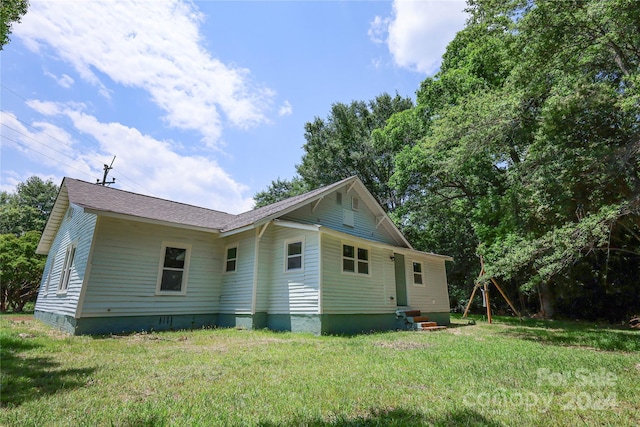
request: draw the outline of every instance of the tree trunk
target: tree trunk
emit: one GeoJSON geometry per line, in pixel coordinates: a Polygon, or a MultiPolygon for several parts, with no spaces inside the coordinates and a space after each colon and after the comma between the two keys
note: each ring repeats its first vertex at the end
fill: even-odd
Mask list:
{"type": "Polygon", "coordinates": [[[554,305],[555,301],[555,297],[552,286],[548,281],[543,281],[538,288],[540,300],[540,310],[544,318],[552,318],[555,313],[554,305]]]}

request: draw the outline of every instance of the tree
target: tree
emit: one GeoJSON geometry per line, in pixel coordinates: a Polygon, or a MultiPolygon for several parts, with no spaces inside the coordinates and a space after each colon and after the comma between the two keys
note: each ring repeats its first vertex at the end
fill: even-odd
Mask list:
{"type": "Polygon", "coordinates": [[[46,258],[35,253],[42,232],[57,197],[58,188],[51,180],[45,181],[33,175],[25,181],[18,184],[15,193],[0,192],[0,262],[1,274],[0,311],[4,311],[11,307],[14,311],[22,311],[25,303],[34,299],[37,294],[39,281],[43,271],[46,258]]]}
{"type": "MultiPolygon", "coordinates": [[[[417,117],[424,122],[425,136],[414,146],[397,155],[393,185],[411,201],[399,222],[422,234],[422,242],[436,242],[435,235],[456,225],[470,235],[453,256],[469,253],[472,246],[486,257],[487,272],[511,283],[519,283],[518,291],[538,294],[546,315],[587,288],[609,303],[594,307],[585,303],[580,307],[591,310],[594,316],[621,316],[639,304],[636,275],[640,267],[640,128],[640,100],[638,92],[640,58],[640,4],[630,0],[565,2],[472,0],[470,4],[471,20],[448,47],[440,73],[424,81],[418,94],[417,117]],[[613,282],[616,292],[607,295],[613,282]],[[433,217],[443,222],[434,227],[433,217]],[[615,314],[606,312],[615,306],[615,314]]],[[[575,303],[570,310],[580,312],[575,303]]]]}
{"type": "MultiPolygon", "coordinates": [[[[412,110],[413,104],[411,99],[384,93],[369,101],[354,101],[349,104],[339,103],[332,104],[330,115],[325,119],[317,117],[311,122],[305,124],[305,135],[306,142],[303,147],[305,152],[297,169],[298,175],[291,180],[274,180],[267,189],[255,195],[256,207],[273,202],[333,183],[348,177],[356,175],[360,178],[380,204],[388,211],[393,211],[401,202],[401,198],[388,184],[394,169],[394,157],[404,144],[413,142],[410,140],[392,139],[397,133],[390,129],[387,133],[380,133],[394,114],[412,110]]],[[[411,121],[404,121],[398,115],[393,126],[402,127],[402,123],[415,123],[411,121]]]]}
{"type": "Polygon", "coordinates": [[[18,237],[13,234],[0,234],[0,280],[2,284],[2,289],[0,293],[0,311],[5,312],[9,308],[16,312],[21,312],[27,302],[32,301],[37,293],[47,257],[35,254],[40,239],[41,233],[37,231],[29,231],[18,237]]]}
{"type": "Polygon", "coordinates": [[[21,18],[27,11],[29,3],[28,0],[2,0],[0,7],[0,51],[10,41],[9,36],[12,24],[16,22],[20,22],[21,18]]]}
{"type": "Polygon", "coordinates": [[[268,205],[309,191],[307,186],[301,178],[296,176],[291,180],[281,180],[279,177],[276,181],[272,181],[268,188],[265,190],[257,193],[254,197],[255,204],[254,209],[268,205]]]}
{"type": "Polygon", "coordinates": [[[34,230],[39,231],[43,231],[56,199],[58,191],[58,187],[50,180],[44,181],[40,178],[36,176],[32,176],[25,181],[17,184],[15,193],[8,193],[4,191],[0,193],[0,234],[12,233],[18,235],[34,230]]]}

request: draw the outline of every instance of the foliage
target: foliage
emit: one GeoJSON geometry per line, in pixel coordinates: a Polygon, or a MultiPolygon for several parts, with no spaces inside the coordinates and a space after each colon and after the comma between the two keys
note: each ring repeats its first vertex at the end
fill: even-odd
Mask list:
{"type": "Polygon", "coordinates": [[[396,213],[398,222],[430,250],[440,251],[438,241],[457,242],[450,253],[456,260],[452,274],[454,288],[471,287],[473,276],[459,272],[468,269],[473,251],[485,255],[488,273],[507,282],[513,292],[538,292],[547,315],[552,315],[555,304],[586,291],[605,299],[612,287],[617,290],[609,300],[620,299],[626,303],[575,306],[569,310],[572,314],[622,318],[640,307],[636,276],[640,266],[640,103],[638,92],[640,57],[640,4],[631,0],[566,2],[473,0],[470,5],[471,20],[448,47],[439,73],[421,83],[415,115],[423,121],[424,136],[413,146],[406,146],[396,158],[396,172],[391,183],[412,202],[396,213]],[[455,237],[448,230],[460,230],[455,237]]]}
{"type": "Polygon", "coordinates": [[[18,237],[13,234],[0,234],[0,280],[2,287],[0,294],[0,312],[10,309],[14,312],[21,312],[27,302],[31,301],[36,297],[46,260],[45,256],[35,254],[40,239],[41,233],[37,231],[29,231],[18,237]]]}
{"type": "Polygon", "coordinates": [[[266,190],[259,192],[254,195],[255,204],[254,209],[269,205],[282,200],[305,193],[309,191],[307,184],[299,177],[296,176],[290,180],[281,180],[279,177],[276,181],[272,181],[268,188],[266,190]]]}
{"type": "Polygon", "coordinates": [[[45,181],[36,176],[32,176],[25,181],[18,184],[15,193],[8,193],[4,191],[0,193],[0,232],[1,286],[2,284],[0,311],[11,309],[15,311],[22,311],[26,302],[35,301],[46,258],[35,253],[39,241],[57,196],[58,188],[51,180],[45,181]]]}
{"type": "Polygon", "coordinates": [[[58,191],[58,187],[50,180],[44,181],[40,178],[36,176],[32,176],[25,181],[17,184],[15,193],[8,193],[5,191],[0,192],[0,234],[12,233],[18,235],[34,230],[39,231],[43,231],[56,199],[58,191]]]}
{"type": "MultiPolygon", "coordinates": [[[[414,103],[409,99],[384,93],[369,101],[354,101],[349,104],[339,103],[332,104],[330,115],[325,119],[317,117],[311,122],[305,123],[305,136],[306,142],[303,147],[305,152],[297,169],[298,176],[291,181],[275,181],[264,191],[257,194],[254,198],[257,207],[265,202],[277,201],[306,191],[328,185],[356,174],[385,209],[391,211],[399,205],[399,197],[388,184],[394,169],[394,156],[400,146],[384,135],[373,136],[376,131],[384,128],[388,121],[394,114],[410,109],[414,103]]],[[[394,126],[399,126],[397,117],[394,126]]]]}
{"type": "Polygon", "coordinates": [[[9,36],[12,24],[16,22],[20,22],[21,18],[27,11],[29,3],[28,0],[2,0],[0,7],[0,51],[10,41],[9,36]]]}
{"type": "Polygon", "coordinates": [[[0,356],[2,360],[2,385],[0,423],[4,426],[43,425],[130,425],[381,426],[507,426],[517,420],[519,426],[559,425],[568,426],[584,424],[585,418],[593,425],[634,425],[640,414],[638,355],[640,344],[636,332],[589,323],[530,320],[525,322],[495,317],[493,326],[478,319],[476,326],[466,326],[467,321],[456,320],[450,329],[434,333],[392,332],[346,337],[224,329],[181,331],[96,337],[66,336],[26,316],[0,316],[0,356]]]}

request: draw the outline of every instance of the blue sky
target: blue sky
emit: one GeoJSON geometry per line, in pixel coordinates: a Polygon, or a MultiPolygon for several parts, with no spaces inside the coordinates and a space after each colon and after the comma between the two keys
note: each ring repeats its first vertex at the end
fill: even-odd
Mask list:
{"type": "Polygon", "coordinates": [[[103,176],[102,167],[116,157],[110,176],[116,178],[117,188],[235,213],[251,209],[253,195],[277,178],[292,178],[303,153],[304,124],[318,117],[326,118],[333,103],[372,99],[383,92],[413,97],[422,80],[437,71],[445,46],[465,24],[464,1],[199,1],[144,1],[140,2],[31,0],[29,12],[12,29],[11,41],[0,54],[1,190],[13,191],[16,184],[34,175],[60,183],[64,175],[92,182],[103,176]]]}

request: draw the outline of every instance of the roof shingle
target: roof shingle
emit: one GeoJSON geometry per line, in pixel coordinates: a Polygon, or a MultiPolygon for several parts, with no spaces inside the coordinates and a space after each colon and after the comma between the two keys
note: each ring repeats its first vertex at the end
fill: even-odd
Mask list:
{"type": "Polygon", "coordinates": [[[82,207],[99,211],[120,214],[201,228],[220,230],[230,221],[236,217],[235,215],[209,209],[116,189],[90,183],[66,177],[63,182],[67,189],[70,202],[82,207]]]}

